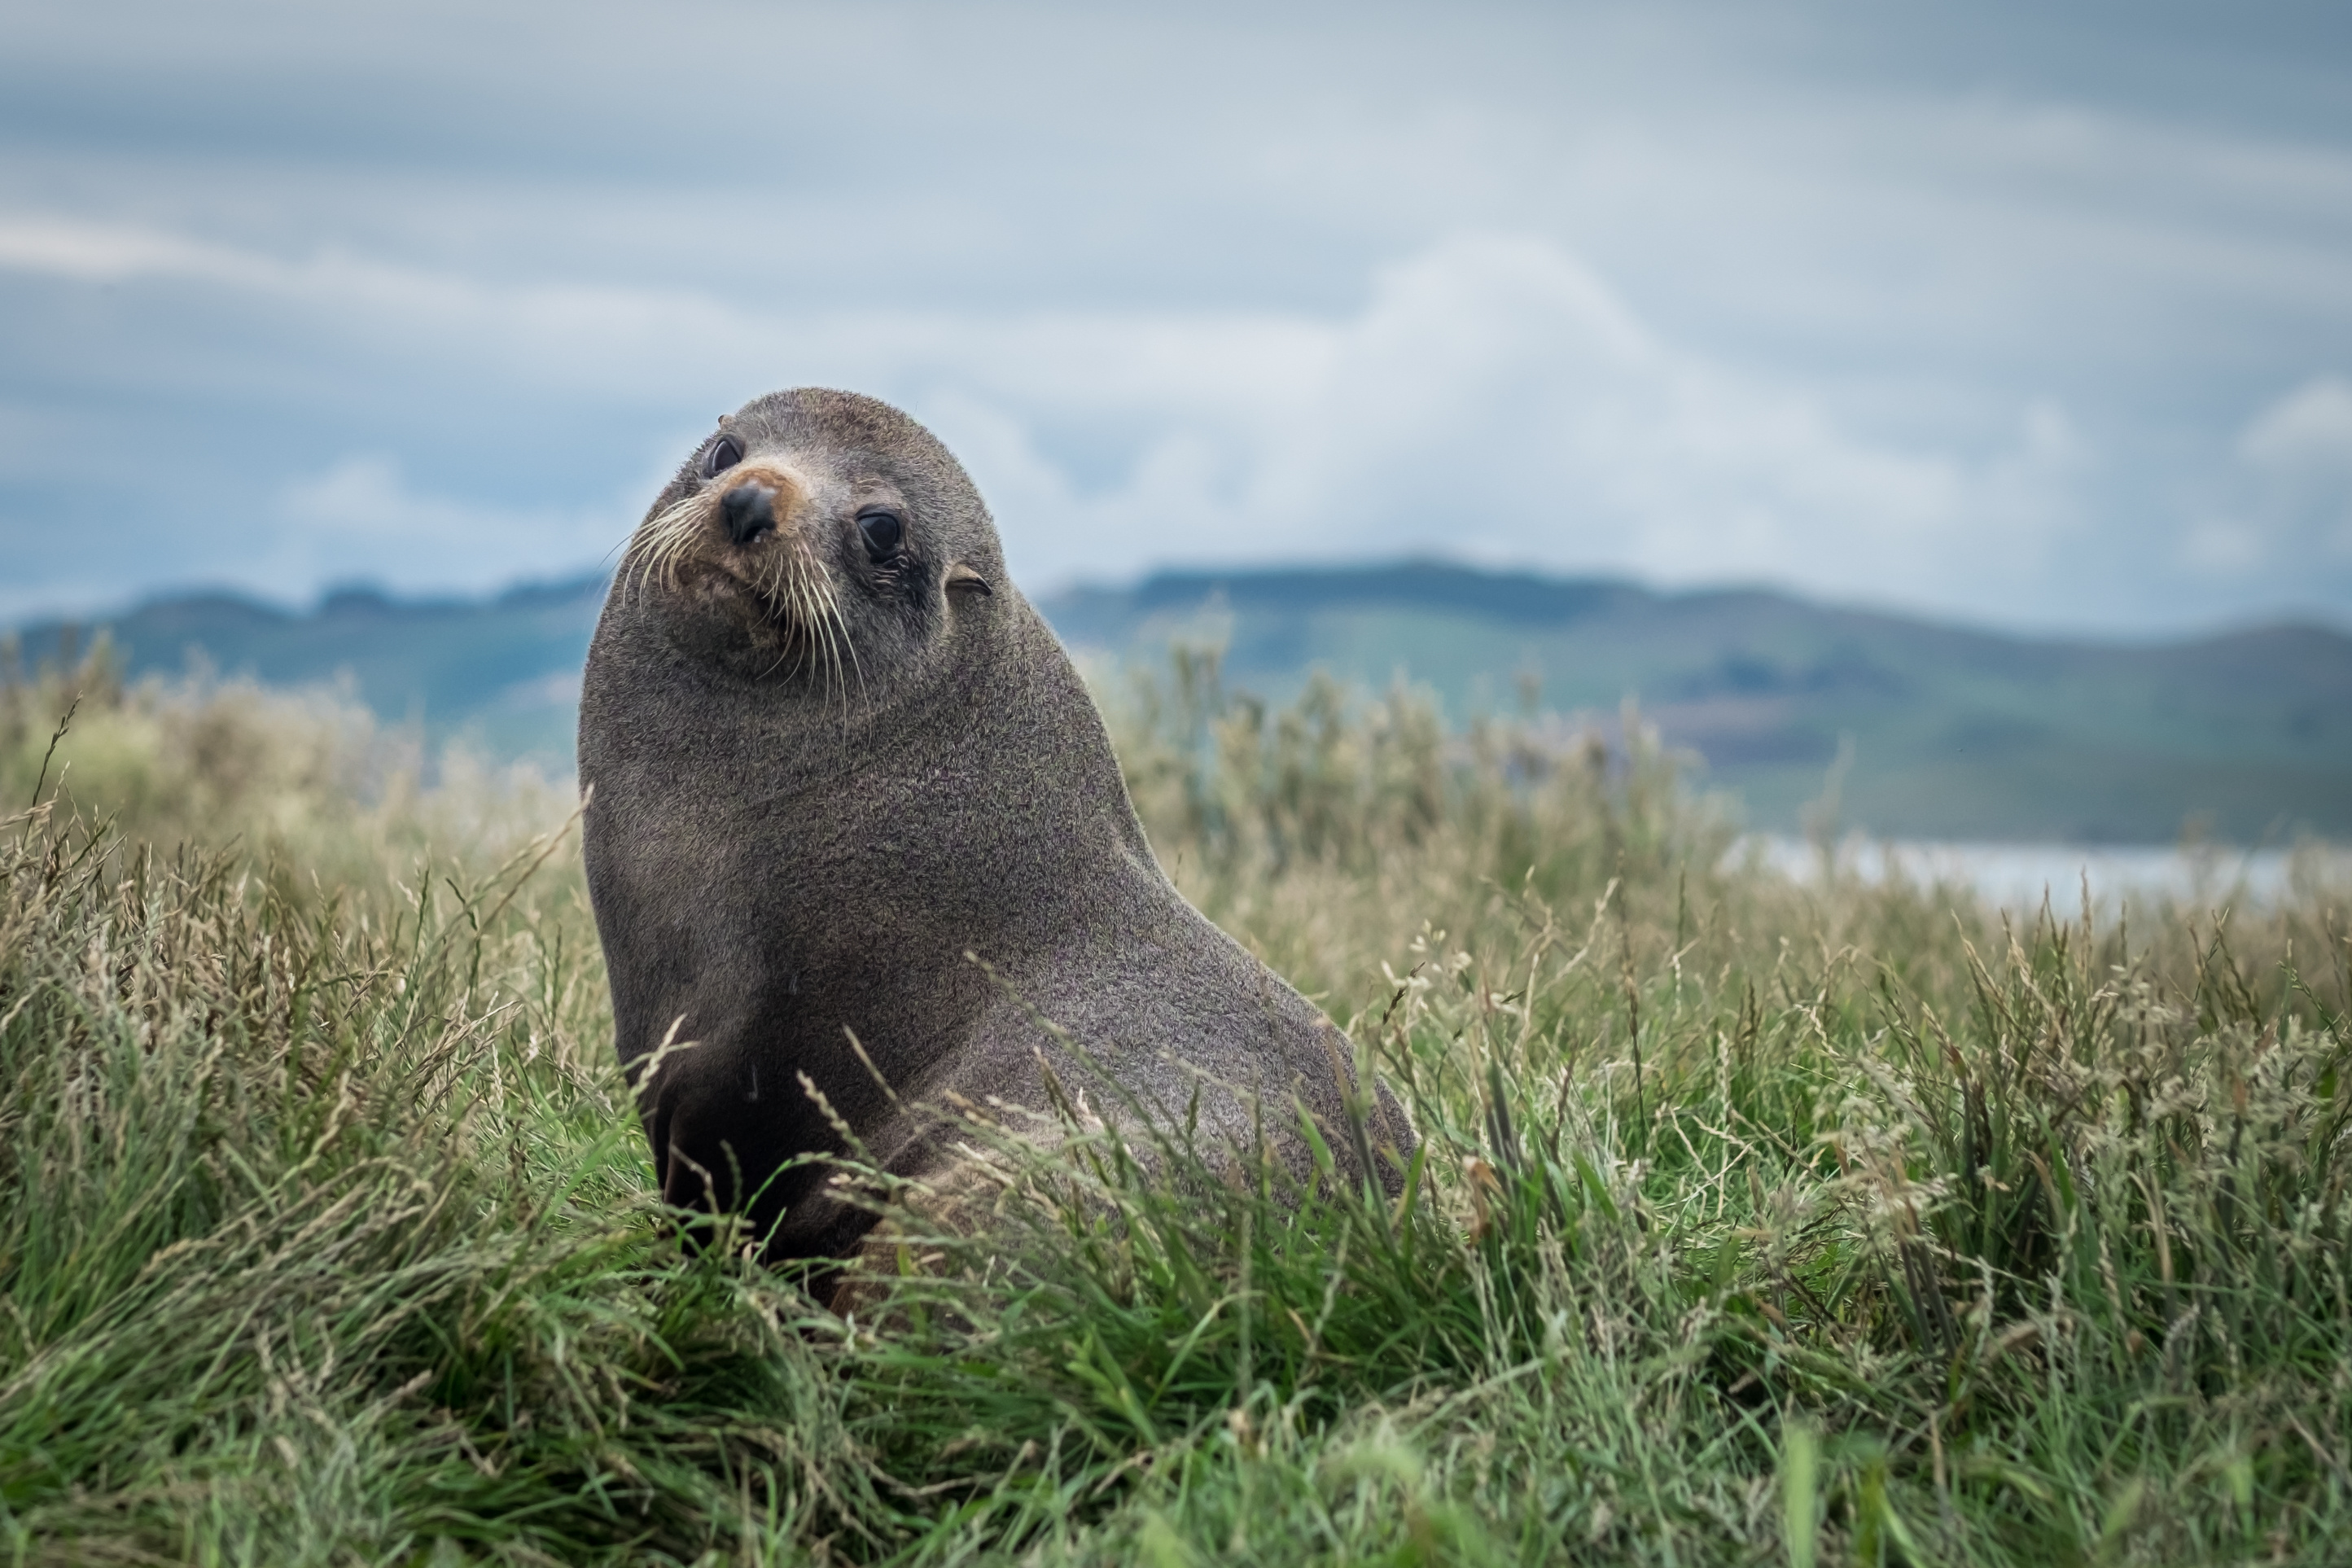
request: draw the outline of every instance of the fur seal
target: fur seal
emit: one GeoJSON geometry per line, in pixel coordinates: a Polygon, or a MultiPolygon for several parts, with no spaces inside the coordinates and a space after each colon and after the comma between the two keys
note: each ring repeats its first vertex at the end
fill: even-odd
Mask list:
{"type": "MultiPolygon", "coordinates": [[[[588,885],[609,972],[619,1056],[632,1069],[663,1195],[680,1206],[746,1209],[771,1261],[852,1257],[875,1215],[835,1195],[824,1160],[848,1152],[845,1129],[884,1169],[922,1181],[948,1161],[916,1107],[954,1096],[1047,1110],[1046,1062],[1071,1086],[1087,1079],[1035,1020],[1053,1019],[1121,1088],[1178,1125],[1195,1113],[1199,1147],[1247,1146],[1261,1125],[1272,1152],[1297,1173],[1310,1169],[1292,1103],[1318,1118],[1348,1179],[1364,1174],[1343,1117],[1357,1090],[1347,1039],[1307,1001],[1184,901],[1153,858],[1094,702],[1053,633],[1009,580],[990,514],[958,461],[928,430],[889,405],[846,392],[804,389],[765,395],[725,418],[653,503],[617,571],[587,658],[577,745],[588,885]]],[[[1364,1104],[1378,1181],[1396,1193],[1413,1135],[1392,1098],[1364,1104]]]]}

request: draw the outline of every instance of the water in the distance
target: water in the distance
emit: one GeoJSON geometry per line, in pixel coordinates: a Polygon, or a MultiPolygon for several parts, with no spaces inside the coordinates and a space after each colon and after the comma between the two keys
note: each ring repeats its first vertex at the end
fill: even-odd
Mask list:
{"type": "MultiPolygon", "coordinates": [[[[2294,890],[2352,889],[2352,849],[2323,845],[2248,850],[2210,846],[2107,846],[1870,840],[1855,836],[1836,846],[1834,873],[1877,884],[1897,875],[1917,886],[1965,887],[2002,908],[2037,909],[2047,893],[2053,910],[2063,917],[2080,913],[2086,878],[2095,907],[2109,910],[2119,901],[2186,903],[2211,909],[2268,905],[2294,890]]],[[[1735,862],[1752,853],[1801,882],[1819,882],[1826,872],[1821,847],[1801,837],[1758,834],[1744,837],[1732,852],[1735,862]]]]}

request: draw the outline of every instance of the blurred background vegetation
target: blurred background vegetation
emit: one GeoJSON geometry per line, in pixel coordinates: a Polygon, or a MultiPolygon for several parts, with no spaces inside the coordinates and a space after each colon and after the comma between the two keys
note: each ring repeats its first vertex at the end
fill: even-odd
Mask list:
{"type": "MultiPolygon", "coordinates": [[[[1409,679],[1457,734],[1481,715],[1541,721],[1557,747],[1589,727],[1615,737],[1622,703],[1634,700],[1668,745],[1704,763],[1707,786],[1737,796],[1750,826],[1794,833],[1833,768],[1846,824],[1877,835],[1933,839],[2169,844],[2187,832],[2235,845],[2288,845],[2299,833],[2352,836],[2352,638],[2322,626],[2284,624],[2167,643],[2081,642],[1994,634],[1753,591],[1660,594],[1612,579],[1565,580],[1413,563],[1330,570],[1159,574],[1126,589],[1070,589],[1040,605],[1081,657],[1156,672],[1176,645],[1220,647],[1226,683],[1285,706],[1320,673],[1351,689],[1381,690],[1409,679]]],[[[603,594],[602,578],[513,589],[491,600],[404,601],[354,588],[300,615],[221,595],[160,600],[84,628],[52,620],[23,628],[16,657],[26,669],[72,660],[102,633],[126,675],[245,675],[276,686],[331,685],[430,744],[461,739],[475,756],[569,772],[580,667],[603,594]]]]}

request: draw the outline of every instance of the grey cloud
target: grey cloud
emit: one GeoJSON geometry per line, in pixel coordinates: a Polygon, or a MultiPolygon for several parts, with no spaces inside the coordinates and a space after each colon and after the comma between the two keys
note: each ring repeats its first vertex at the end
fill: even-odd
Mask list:
{"type": "Polygon", "coordinates": [[[2329,375],[2313,379],[2262,412],[2248,426],[2239,443],[2240,455],[2267,475],[2283,482],[2342,483],[2352,480],[2352,385],[2340,376],[2329,375]]]}
{"type": "Polygon", "coordinates": [[[2202,522],[2189,531],[2184,553],[2198,565],[2235,575],[2296,573],[2331,574],[2338,583],[2352,577],[2352,383],[2333,374],[2315,377],[2284,395],[2250,420],[2237,443],[2237,454],[2249,473],[2236,514],[2202,522]]]}
{"type": "Polygon", "coordinates": [[[2326,511],[2256,454],[2261,412],[2352,363],[2352,111],[2339,8],[2285,4],[2220,20],[2194,6],[1495,5],[1429,11],[1376,7],[630,5],[216,7],[19,5],[0,80],[1,614],[204,577],[299,595],[350,572],[416,585],[486,586],[541,558],[549,574],[593,563],[596,529],[625,530],[644,490],[721,406],[788,381],[845,381],[912,402],[956,437],[995,496],[1024,576],[1108,574],[1161,561],[1419,547],[1680,580],[1730,574],[2013,621],[2147,628],[2293,610],[2352,615],[2352,573],[2316,556],[2326,511]],[[2225,573],[2197,540],[2268,541],[2225,573]],[[403,549],[453,527],[479,548],[403,549]],[[94,563],[91,530],[125,546],[94,563]]]}

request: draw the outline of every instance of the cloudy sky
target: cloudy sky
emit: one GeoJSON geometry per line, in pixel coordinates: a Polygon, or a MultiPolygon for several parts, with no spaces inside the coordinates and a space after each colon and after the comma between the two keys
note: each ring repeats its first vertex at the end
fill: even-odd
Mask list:
{"type": "Polygon", "coordinates": [[[2295,615],[2352,626],[2352,9],[2335,0],[1486,5],[730,4],[0,1],[0,616],[108,605],[184,584],[233,584],[294,603],[340,581],[470,592],[594,568],[718,413],[783,384],[845,384],[900,401],[948,437],[981,481],[1027,585],[1122,580],[1160,563],[1328,562],[1417,553],[1677,584],[1743,581],[2015,627],[2146,636],[2295,615]]]}

